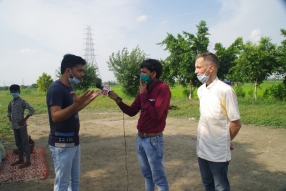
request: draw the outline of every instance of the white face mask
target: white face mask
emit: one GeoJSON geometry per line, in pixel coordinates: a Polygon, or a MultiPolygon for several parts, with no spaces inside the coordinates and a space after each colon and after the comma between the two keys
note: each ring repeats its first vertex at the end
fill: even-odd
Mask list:
{"type": "Polygon", "coordinates": [[[74,76],[71,71],[70,69],[71,74],[73,78],[69,77],[69,80],[70,84],[79,84],[80,82],[80,80],[75,77],[74,76]]]}
{"type": "Polygon", "coordinates": [[[198,80],[203,83],[206,83],[208,80],[210,76],[211,75],[207,76],[205,75],[207,71],[208,71],[210,67],[209,67],[205,73],[197,76],[198,80]]]}

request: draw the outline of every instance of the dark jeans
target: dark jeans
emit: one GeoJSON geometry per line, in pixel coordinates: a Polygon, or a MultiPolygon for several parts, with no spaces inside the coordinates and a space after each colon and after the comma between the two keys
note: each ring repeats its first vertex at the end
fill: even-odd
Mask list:
{"type": "Polygon", "coordinates": [[[230,191],[230,187],[227,175],[229,162],[212,162],[198,157],[198,162],[199,164],[202,181],[204,185],[205,189],[205,191],[230,191]]]}
{"type": "Polygon", "coordinates": [[[19,160],[23,160],[24,158],[24,151],[26,154],[26,162],[30,162],[30,147],[29,140],[27,132],[27,126],[24,126],[18,129],[14,129],[14,134],[16,145],[19,151],[19,160]]]}

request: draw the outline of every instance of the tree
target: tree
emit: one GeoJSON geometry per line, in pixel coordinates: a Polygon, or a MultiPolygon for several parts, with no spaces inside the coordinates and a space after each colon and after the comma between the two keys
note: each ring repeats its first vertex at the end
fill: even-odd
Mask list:
{"type": "Polygon", "coordinates": [[[33,84],[32,83],[31,88],[36,88],[34,89],[38,88],[38,85],[37,84],[33,84]]]}
{"type": "Polygon", "coordinates": [[[39,77],[37,81],[37,83],[38,89],[37,87],[38,92],[41,92],[46,93],[48,89],[53,82],[53,80],[50,75],[49,75],[45,73],[43,73],[42,76],[39,77]]]}
{"type": "Polygon", "coordinates": [[[275,44],[271,43],[271,39],[268,37],[262,37],[258,45],[255,44],[249,41],[243,46],[243,49],[239,57],[235,60],[236,64],[232,69],[233,75],[241,78],[242,82],[250,82],[254,84],[254,97],[257,101],[257,89],[260,84],[276,69],[277,65],[276,58],[275,58],[277,50],[275,44]]]}
{"type": "Polygon", "coordinates": [[[282,34],[285,38],[281,43],[281,45],[277,47],[278,51],[277,62],[278,62],[278,66],[277,71],[279,74],[283,74],[284,76],[283,84],[284,84],[286,88],[286,77],[285,73],[286,69],[286,29],[282,29],[280,30],[281,32],[281,36],[282,34]]]}
{"type": "MultiPolygon", "coordinates": [[[[94,64],[86,63],[84,66],[84,76],[82,81],[78,84],[77,85],[73,85],[73,88],[77,91],[86,91],[88,88],[93,87],[97,84],[95,83],[100,83],[101,85],[102,80],[97,76],[96,71],[97,69],[95,65],[94,64]]],[[[60,67],[56,70],[57,75],[56,75],[59,79],[61,75],[60,67]]]]}
{"type": "Polygon", "coordinates": [[[242,49],[243,43],[243,39],[240,37],[236,39],[233,44],[231,44],[228,48],[224,48],[221,43],[216,43],[215,46],[214,50],[217,52],[215,53],[219,60],[220,64],[219,69],[217,74],[218,78],[222,80],[227,79],[233,81],[241,81],[241,79],[237,77],[240,77],[238,76],[232,76],[230,72],[230,68],[234,67],[236,63],[235,64],[235,59],[237,59],[242,49]]]}
{"type": "Polygon", "coordinates": [[[136,96],[138,92],[138,89],[140,77],[140,65],[146,57],[147,56],[138,46],[130,52],[125,48],[117,53],[118,54],[112,53],[111,57],[110,55],[109,57],[109,61],[107,63],[110,71],[113,71],[115,77],[120,84],[121,84],[123,93],[124,93],[130,96],[136,96]]]}
{"type": "Polygon", "coordinates": [[[190,33],[183,31],[183,35],[179,34],[175,37],[171,34],[167,34],[167,36],[162,42],[157,44],[162,46],[165,45],[165,50],[171,54],[163,61],[163,72],[162,79],[166,82],[172,87],[175,83],[178,83],[184,87],[190,86],[190,94],[189,98],[191,99],[193,96],[193,92],[201,83],[199,82],[195,73],[195,59],[197,55],[201,53],[208,52],[209,38],[206,36],[210,35],[208,32],[208,28],[205,21],[200,21],[199,25],[197,25],[198,33],[197,31],[196,36],[190,33]]]}

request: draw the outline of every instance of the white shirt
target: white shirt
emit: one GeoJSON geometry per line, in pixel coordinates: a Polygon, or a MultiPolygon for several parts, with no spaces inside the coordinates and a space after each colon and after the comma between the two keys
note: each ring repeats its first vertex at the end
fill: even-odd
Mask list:
{"type": "Polygon", "coordinates": [[[197,155],[201,158],[209,161],[216,162],[225,162],[231,160],[230,144],[231,140],[229,127],[231,121],[240,120],[240,115],[238,107],[237,98],[235,93],[231,86],[228,85],[216,78],[211,84],[206,87],[206,84],[201,85],[198,90],[198,96],[200,100],[200,118],[197,130],[197,155]]]}

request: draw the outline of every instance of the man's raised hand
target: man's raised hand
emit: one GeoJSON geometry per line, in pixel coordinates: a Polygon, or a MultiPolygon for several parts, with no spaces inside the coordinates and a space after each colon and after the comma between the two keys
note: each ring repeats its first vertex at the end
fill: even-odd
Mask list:
{"type": "Polygon", "coordinates": [[[101,94],[100,90],[96,91],[92,90],[87,90],[87,91],[82,94],[83,95],[77,96],[75,92],[71,92],[71,93],[73,96],[74,100],[74,104],[77,110],[78,111],[79,111],[89,104],[91,102],[98,96],[101,94]]]}

